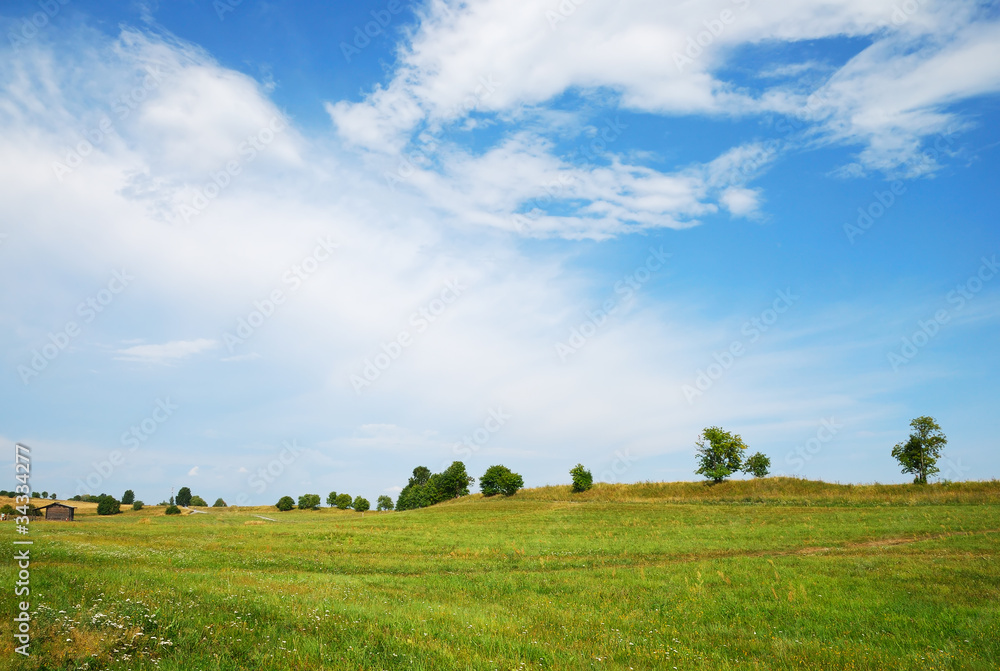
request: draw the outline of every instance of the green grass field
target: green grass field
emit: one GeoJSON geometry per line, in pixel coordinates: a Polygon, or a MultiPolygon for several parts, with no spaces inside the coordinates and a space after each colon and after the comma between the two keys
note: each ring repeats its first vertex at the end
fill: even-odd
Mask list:
{"type": "MultiPolygon", "coordinates": [[[[561,486],[524,491],[510,499],[469,497],[415,512],[359,514],[345,511],[211,510],[210,514],[166,518],[158,507],[111,517],[82,514],[75,523],[32,522],[32,657],[15,655],[11,617],[16,567],[8,558],[0,568],[6,605],[0,629],[0,669],[309,669],[1000,669],[1000,481],[951,485],[846,487],[794,480],[769,479],[708,487],[697,483],[602,485],[580,496],[561,486]],[[266,523],[251,512],[279,520],[266,523]]],[[[0,525],[7,549],[16,535],[9,521],[0,525]]]]}

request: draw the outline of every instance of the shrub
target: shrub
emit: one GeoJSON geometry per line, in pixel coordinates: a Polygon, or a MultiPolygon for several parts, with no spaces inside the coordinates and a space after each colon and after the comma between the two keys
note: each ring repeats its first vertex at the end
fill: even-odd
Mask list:
{"type": "Polygon", "coordinates": [[[579,463],[569,471],[572,479],[572,492],[579,493],[590,489],[593,484],[593,477],[590,471],[585,469],[583,465],[579,463]]]}
{"type": "Polygon", "coordinates": [[[506,496],[510,496],[517,492],[523,485],[523,478],[506,467],[502,465],[495,465],[488,468],[484,474],[480,479],[480,485],[482,493],[487,497],[502,493],[506,496]]]}
{"type": "Polygon", "coordinates": [[[392,499],[386,495],[380,495],[377,500],[377,511],[392,511],[394,506],[392,499]]]}
{"type": "Polygon", "coordinates": [[[133,490],[130,489],[125,491],[121,500],[122,504],[129,505],[133,504],[135,500],[135,496],[133,490]]]}
{"type": "Polygon", "coordinates": [[[370,510],[370,504],[368,500],[364,498],[359,495],[354,500],[352,506],[356,512],[364,512],[370,510]]]}
{"type": "Polygon", "coordinates": [[[351,496],[346,493],[342,493],[337,496],[336,501],[336,505],[338,509],[345,510],[352,506],[353,500],[351,496]]]}
{"type": "Polygon", "coordinates": [[[764,454],[757,452],[746,459],[742,469],[744,473],[752,474],[756,478],[762,478],[768,475],[771,464],[770,459],[764,454]]]}
{"type": "Polygon", "coordinates": [[[295,507],[295,503],[294,499],[290,496],[282,496],[276,504],[277,509],[281,511],[289,511],[295,507]]]}
{"type": "Polygon", "coordinates": [[[189,505],[199,507],[207,507],[207,503],[201,496],[195,495],[191,497],[189,505]]]}
{"type": "Polygon", "coordinates": [[[225,501],[220,497],[215,502],[212,507],[227,507],[227,505],[225,501]]]}
{"type": "Polygon", "coordinates": [[[167,515],[180,515],[181,513],[180,509],[175,505],[171,505],[166,508],[165,513],[167,515]]]}
{"type": "Polygon", "coordinates": [[[97,515],[112,515],[120,513],[120,509],[121,503],[109,495],[100,495],[97,508],[97,515]]]}
{"type": "Polygon", "coordinates": [[[14,515],[16,511],[14,507],[10,504],[6,504],[0,508],[0,514],[10,515],[14,515]]]}
{"type": "Polygon", "coordinates": [[[132,503],[132,508],[134,511],[138,511],[142,509],[144,505],[144,504],[141,500],[137,500],[132,503]]]}
{"type": "Polygon", "coordinates": [[[306,509],[315,510],[320,506],[321,500],[319,495],[315,494],[306,494],[299,497],[298,502],[298,509],[306,509]]]}

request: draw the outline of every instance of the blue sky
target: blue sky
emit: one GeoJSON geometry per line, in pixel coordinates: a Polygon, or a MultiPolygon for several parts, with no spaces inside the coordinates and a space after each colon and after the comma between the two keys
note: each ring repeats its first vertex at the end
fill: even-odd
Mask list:
{"type": "Polygon", "coordinates": [[[916,415],[934,415],[950,438],[941,475],[953,480],[997,477],[1000,470],[997,330],[1000,313],[997,177],[1000,20],[994,7],[968,2],[827,0],[823,3],[523,1],[295,3],[97,3],[6,2],[0,17],[0,239],[3,441],[33,447],[33,488],[65,495],[132,490],[152,503],[185,484],[206,498],[262,504],[305,493],[395,494],[417,464],[438,468],[461,458],[475,477],[496,462],[523,474],[527,486],[567,482],[569,468],[582,461],[603,481],[694,480],[694,441],[705,426],[722,425],[771,457],[774,472],[841,482],[906,482],[889,453],[916,415]]]}

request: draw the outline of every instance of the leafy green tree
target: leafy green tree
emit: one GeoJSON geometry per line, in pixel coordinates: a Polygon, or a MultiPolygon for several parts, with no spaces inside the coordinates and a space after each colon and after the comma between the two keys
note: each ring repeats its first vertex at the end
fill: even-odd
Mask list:
{"type": "Polygon", "coordinates": [[[423,507],[430,505],[428,485],[431,477],[431,472],[427,467],[419,466],[414,469],[414,471],[407,484],[400,493],[397,499],[396,510],[403,511],[423,507]]]}
{"type": "Polygon", "coordinates": [[[48,497],[48,491],[46,490],[47,491],[43,491],[41,497],[47,499],[48,497]]]}
{"type": "Polygon", "coordinates": [[[751,474],[756,478],[762,478],[768,475],[771,464],[771,459],[762,453],[757,452],[746,459],[741,470],[745,473],[751,474]]]}
{"type": "Polygon", "coordinates": [[[98,498],[97,515],[112,515],[120,513],[120,509],[121,503],[113,497],[109,495],[102,494],[98,498]]]}
{"type": "Polygon", "coordinates": [[[214,502],[213,507],[227,507],[227,505],[225,501],[220,497],[214,502]]]}
{"type": "Polygon", "coordinates": [[[133,490],[127,489],[123,495],[121,502],[122,504],[129,505],[133,504],[135,500],[135,496],[133,490]]]}
{"type": "MultiPolygon", "coordinates": [[[[455,498],[469,494],[469,487],[475,482],[475,478],[468,475],[464,463],[460,461],[454,461],[445,471],[440,474],[434,485],[436,502],[455,498]]],[[[428,483],[434,480],[434,475],[428,483]]]]}
{"type": "Polygon", "coordinates": [[[590,489],[593,485],[593,477],[590,471],[585,469],[583,465],[579,463],[569,471],[572,479],[572,492],[579,493],[590,489]]]}
{"type": "Polygon", "coordinates": [[[140,500],[137,500],[133,501],[132,506],[133,511],[139,511],[144,507],[144,503],[140,500]]]}
{"type": "Polygon", "coordinates": [[[503,493],[506,496],[511,496],[517,492],[523,485],[523,478],[518,474],[514,473],[508,468],[502,465],[495,465],[488,468],[484,474],[480,479],[480,487],[483,494],[488,497],[503,493]]]}
{"type": "Polygon", "coordinates": [[[52,494],[51,492],[50,499],[52,500],[56,500],[57,498],[57,494],[53,492],[52,494]]]}
{"type": "Polygon", "coordinates": [[[319,508],[321,501],[319,494],[306,494],[299,497],[298,504],[299,509],[306,509],[315,510],[319,508]]]}
{"type": "Polygon", "coordinates": [[[328,506],[332,507],[336,506],[337,492],[331,491],[326,498],[326,502],[328,506]]]}
{"type": "Polygon", "coordinates": [[[275,505],[278,510],[283,511],[287,511],[291,510],[295,507],[295,503],[294,499],[290,496],[282,496],[279,500],[275,505]]]}
{"type": "Polygon", "coordinates": [[[342,493],[337,496],[336,501],[336,505],[338,509],[343,510],[349,509],[352,505],[353,501],[352,497],[346,493],[342,493]]]}
{"type": "Polygon", "coordinates": [[[177,493],[175,501],[176,505],[183,507],[188,507],[191,502],[192,496],[190,488],[185,486],[180,488],[177,493]]]}
{"type": "Polygon", "coordinates": [[[355,511],[360,512],[364,512],[370,510],[370,502],[364,498],[359,495],[353,501],[352,507],[355,511]]]}
{"type": "Polygon", "coordinates": [[[699,467],[695,472],[706,477],[716,484],[722,482],[735,472],[739,471],[742,465],[743,454],[747,447],[739,435],[734,435],[718,427],[707,427],[703,432],[696,444],[698,457],[699,467]]]}
{"type": "Polygon", "coordinates": [[[394,506],[392,499],[386,495],[380,495],[377,500],[377,511],[392,511],[394,506]]]}
{"type": "Polygon", "coordinates": [[[197,495],[193,495],[190,501],[190,506],[203,507],[207,507],[207,502],[201,497],[197,495]]]}
{"type": "Polygon", "coordinates": [[[165,515],[181,515],[181,510],[175,505],[169,505],[165,511],[165,515]]]}
{"type": "Polygon", "coordinates": [[[911,420],[910,425],[913,430],[905,443],[899,443],[892,449],[892,456],[901,464],[903,473],[910,473],[915,475],[914,484],[927,484],[927,478],[939,472],[936,463],[940,456],[943,449],[947,443],[947,439],[941,428],[931,416],[922,416],[911,420]]]}
{"type": "Polygon", "coordinates": [[[9,503],[3,505],[0,509],[0,513],[9,516],[14,515],[16,512],[15,508],[9,503]]]}

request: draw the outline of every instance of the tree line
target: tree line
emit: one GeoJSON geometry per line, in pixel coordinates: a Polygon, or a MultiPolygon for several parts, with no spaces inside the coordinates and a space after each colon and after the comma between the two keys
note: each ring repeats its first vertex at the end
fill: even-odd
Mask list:
{"type": "MultiPolygon", "coordinates": [[[[739,471],[757,478],[767,477],[771,464],[771,459],[759,451],[746,458],[747,446],[739,434],[734,434],[717,426],[704,428],[696,442],[697,474],[703,476],[712,484],[721,483],[739,471]]],[[[417,466],[395,502],[387,495],[378,496],[376,511],[402,511],[426,507],[469,494],[475,478],[469,476],[463,462],[455,461],[441,473],[433,473],[425,466],[417,466]]],[[[911,433],[907,441],[896,444],[890,454],[901,464],[903,473],[914,474],[914,484],[926,484],[930,477],[940,472],[937,463],[948,440],[933,416],[921,416],[910,421],[911,433]]],[[[503,465],[489,466],[479,480],[481,493],[487,497],[499,495],[512,496],[524,486],[523,477],[503,465]]],[[[122,505],[132,506],[132,510],[142,510],[144,503],[136,499],[133,490],[127,489],[119,501],[109,494],[73,496],[71,500],[97,503],[98,515],[113,515],[119,513],[122,505]]],[[[179,489],[176,496],[158,505],[167,506],[166,515],[180,514],[179,506],[207,507],[207,502],[185,485],[179,489]]],[[[368,511],[371,503],[363,497],[332,491],[326,497],[327,505],[341,510],[368,511]]],[[[297,501],[290,496],[282,496],[275,505],[278,510],[286,511],[294,509],[317,510],[322,501],[318,494],[303,494],[297,501]]],[[[581,463],[570,469],[573,493],[585,492],[593,486],[593,475],[581,463]]],[[[56,493],[32,492],[32,498],[57,498],[56,493]]],[[[16,491],[0,490],[0,497],[24,496],[16,491]]],[[[228,507],[220,496],[211,507],[228,507]]],[[[7,503],[0,512],[13,512],[13,508],[7,503]]]]}

